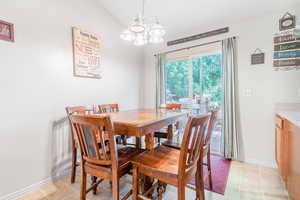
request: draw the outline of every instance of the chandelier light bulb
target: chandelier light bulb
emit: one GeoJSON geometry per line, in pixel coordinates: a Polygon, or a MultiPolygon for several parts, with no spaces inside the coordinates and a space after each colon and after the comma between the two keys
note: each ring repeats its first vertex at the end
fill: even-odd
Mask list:
{"type": "Polygon", "coordinates": [[[127,41],[131,41],[135,40],[136,37],[134,33],[127,29],[123,31],[120,36],[121,38],[122,39],[127,41]]]}
{"type": "Polygon", "coordinates": [[[138,34],[134,42],[134,45],[139,46],[141,46],[147,44],[147,37],[143,34],[138,34]]]}
{"type": "Polygon", "coordinates": [[[163,25],[158,24],[160,23],[155,23],[157,24],[152,25],[150,29],[149,34],[151,36],[164,36],[166,32],[162,26],[163,25]]]}
{"type": "Polygon", "coordinates": [[[143,22],[143,17],[140,15],[136,17],[133,22],[130,26],[130,31],[134,32],[135,33],[140,33],[144,32],[146,28],[145,29],[145,24],[143,22]]]}

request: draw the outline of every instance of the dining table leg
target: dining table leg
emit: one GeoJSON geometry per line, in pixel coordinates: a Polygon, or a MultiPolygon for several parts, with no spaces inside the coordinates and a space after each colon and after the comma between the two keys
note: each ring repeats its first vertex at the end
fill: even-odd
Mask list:
{"type": "Polygon", "coordinates": [[[169,124],[171,125],[168,125],[167,132],[167,139],[169,140],[173,138],[173,124],[169,124]]]}
{"type": "Polygon", "coordinates": [[[153,150],[154,148],[154,132],[150,133],[145,136],[146,149],[149,150],[153,150]]]}
{"type": "Polygon", "coordinates": [[[136,148],[141,149],[141,138],[139,137],[137,137],[135,138],[136,148]]]}

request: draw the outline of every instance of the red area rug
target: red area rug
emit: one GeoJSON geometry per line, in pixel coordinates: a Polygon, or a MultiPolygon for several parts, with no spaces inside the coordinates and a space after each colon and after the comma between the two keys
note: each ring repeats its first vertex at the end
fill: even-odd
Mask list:
{"type": "MultiPolygon", "coordinates": [[[[209,183],[208,179],[206,180],[205,185],[205,189],[216,193],[224,195],[226,187],[230,169],[231,164],[231,160],[228,160],[219,155],[213,154],[211,154],[212,175],[212,177],[213,187],[211,191],[209,188],[209,183]]],[[[207,167],[205,166],[204,165],[205,173],[209,173],[207,171],[207,167]]],[[[194,184],[195,184],[195,180],[192,180],[191,183],[194,184]]]]}

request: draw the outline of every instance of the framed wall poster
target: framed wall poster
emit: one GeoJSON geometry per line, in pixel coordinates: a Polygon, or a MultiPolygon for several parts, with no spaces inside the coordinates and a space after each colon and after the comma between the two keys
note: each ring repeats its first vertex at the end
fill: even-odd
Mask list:
{"type": "Polygon", "coordinates": [[[14,42],[14,25],[11,23],[10,23],[0,20],[0,40],[8,41],[13,42],[14,42]]]}
{"type": "Polygon", "coordinates": [[[74,76],[100,79],[102,76],[101,77],[102,72],[100,64],[100,38],[96,35],[87,31],[74,27],[72,29],[73,34],[73,38],[74,70],[74,76]]]}

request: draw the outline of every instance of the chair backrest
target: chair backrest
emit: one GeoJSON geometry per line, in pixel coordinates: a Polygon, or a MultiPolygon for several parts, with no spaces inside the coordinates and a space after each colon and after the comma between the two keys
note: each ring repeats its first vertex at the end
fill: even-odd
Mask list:
{"type": "Polygon", "coordinates": [[[159,108],[161,108],[169,110],[181,110],[181,106],[183,105],[179,104],[163,104],[159,106],[161,107],[159,108]]]}
{"type": "Polygon", "coordinates": [[[114,133],[114,128],[109,116],[107,115],[85,115],[78,114],[74,115],[71,115],[70,118],[73,129],[77,136],[78,137],[81,154],[83,162],[87,162],[91,164],[100,165],[104,165],[106,166],[111,165],[117,168],[117,162],[118,158],[114,133]],[[107,145],[105,144],[106,138],[107,134],[109,138],[109,144],[107,145]]]}
{"type": "Polygon", "coordinates": [[[119,112],[119,108],[118,104],[103,104],[105,105],[100,105],[98,106],[99,110],[100,113],[115,112],[119,112]]]}
{"type": "Polygon", "coordinates": [[[79,140],[76,137],[71,124],[70,117],[71,115],[76,114],[86,114],[92,112],[92,110],[87,108],[83,106],[75,106],[71,107],[66,107],[65,109],[67,114],[71,129],[72,142],[79,140]]]}
{"type": "Polygon", "coordinates": [[[186,170],[194,170],[194,172],[197,167],[197,163],[200,156],[201,152],[203,149],[202,147],[204,143],[205,133],[207,126],[209,115],[200,115],[202,116],[193,117],[189,117],[186,125],[184,133],[180,151],[179,170],[179,175],[183,176],[186,172],[186,170]]]}
{"type": "Polygon", "coordinates": [[[217,121],[217,117],[219,110],[220,109],[213,109],[215,110],[211,110],[211,115],[210,115],[208,127],[206,133],[204,144],[205,146],[209,146],[210,144],[211,138],[213,131],[214,128],[217,121]]]}
{"type": "Polygon", "coordinates": [[[66,111],[68,116],[69,116],[75,113],[81,113],[83,114],[87,112],[91,111],[91,110],[83,106],[75,106],[73,107],[66,107],[65,109],[66,111]]]}

